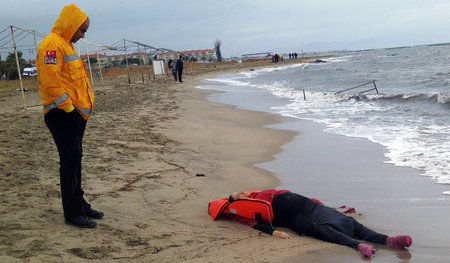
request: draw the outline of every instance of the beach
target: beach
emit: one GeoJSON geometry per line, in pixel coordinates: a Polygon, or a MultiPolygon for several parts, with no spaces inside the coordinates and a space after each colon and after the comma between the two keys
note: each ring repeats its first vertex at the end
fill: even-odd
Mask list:
{"type": "MultiPolygon", "coordinates": [[[[326,144],[321,148],[315,145],[330,138],[318,132],[320,127],[263,112],[237,109],[233,106],[209,101],[206,97],[217,92],[197,88],[205,78],[227,72],[235,72],[256,67],[272,66],[269,62],[210,69],[200,73],[185,76],[183,83],[174,82],[171,77],[162,76],[144,83],[138,81],[139,75],[129,85],[125,76],[114,77],[94,89],[96,100],[94,113],[88,123],[84,139],[83,166],[83,185],[86,199],[106,214],[95,229],[80,229],[65,225],[59,192],[58,157],[55,145],[44,123],[38,90],[27,91],[28,112],[23,111],[22,96],[16,91],[2,93],[0,100],[1,127],[0,186],[0,262],[293,262],[359,262],[365,260],[354,250],[296,234],[286,229],[293,237],[287,240],[280,240],[254,230],[247,226],[223,219],[213,221],[207,211],[209,201],[226,197],[232,192],[241,190],[288,187],[276,174],[284,165],[275,162],[290,150],[284,146],[301,147],[317,156],[331,152],[326,144]],[[268,163],[266,170],[255,164],[268,163]]],[[[367,172],[360,167],[343,169],[340,178],[330,188],[326,179],[336,178],[330,173],[313,170],[319,165],[335,172],[336,162],[314,163],[317,159],[301,158],[304,173],[319,175],[310,180],[306,193],[333,205],[341,204],[354,205],[359,213],[354,216],[364,224],[377,230],[390,233],[397,230],[412,231],[418,235],[410,250],[397,251],[379,247],[374,262],[445,262],[449,247],[438,245],[448,232],[422,228],[426,218],[435,225],[445,226],[445,214],[449,213],[447,202],[429,194],[428,189],[440,185],[424,182],[418,174],[417,180],[399,179],[397,185],[389,184],[395,193],[402,193],[390,197],[392,206],[386,207],[386,199],[375,199],[385,188],[386,175],[412,173],[416,171],[383,163],[383,149],[362,139],[332,138],[333,142],[341,143],[338,149],[330,150],[340,156],[339,149],[345,148],[357,160],[352,163],[365,163],[371,172],[366,178],[354,179],[354,174],[367,172]],[[403,199],[411,192],[421,193],[421,201],[405,203],[403,199]],[[431,245],[422,243],[419,238],[433,235],[436,239],[431,245]],[[373,195],[367,195],[360,183],[369,181],[373,195]],[[419,218],[412,225],[407,218],[419,218]],[[350,169],[356,169],[353,174],[345,173],[350,169]],[[396,216],[403,220],[391,220],[396,216]]]]}

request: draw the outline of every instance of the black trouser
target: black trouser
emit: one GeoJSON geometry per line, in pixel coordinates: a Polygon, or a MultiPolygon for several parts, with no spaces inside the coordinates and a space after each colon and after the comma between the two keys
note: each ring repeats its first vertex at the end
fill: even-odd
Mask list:
{"type": "Polygon", "coordinates": [[[64,215],[66,219],[82,215],[85,215],[83,207],[88,204],[83,197],[84,193],[81,187],[81,177],[82,141],[87,121],[80,116],[77,110],[67,113],[61,109],[55,108],[46,114],[44,118],[46,124],[52,135],[57,147],[60,159],[60,180],[61,192],[64,215]]]}
{"type": "Polygon", "coordinates": [[[177,81],[177,71],[176,70],[172,70],[172,73],[174,77],[175,81],[177,81]]]}
{"type": "Polygon", "coordinates": [[[349,227],[345,232],[340,230],[338,226],[330,225],[325,224],[318,226],[316,230],[317,237],[330,242],[348,246],[356,249],[360,242],[356,241],[355,239],[363,240],[384,245],[386,244],[386,240],[387,236],[378,233],[364,226],[357,221],[351,217],[347,217],[349,222],[349,227]]]}
{"type": "Polygon", "coordinates": [[[384,245],[387,236],[378,233],[364,226],[351,217],[346,216],[336,210],[319,204],[303,196],[293,193],[282,193],[274,198],[272,205],[274,213],[275,223],[278,225],[288,227],[300,234],[305,234],[311,236],[330,242],[356,248],[359,243],[356,239],[363,240],[384,245]]]}
{"type": "Polygon", "coordinates": [[[178,81],[181,82],[182,82],[182,73],[183,69],[177,69],[178,77],[178,81]]]}

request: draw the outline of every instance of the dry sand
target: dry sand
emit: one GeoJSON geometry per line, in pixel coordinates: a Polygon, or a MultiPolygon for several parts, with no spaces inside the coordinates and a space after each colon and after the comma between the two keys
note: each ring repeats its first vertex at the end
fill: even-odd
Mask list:
{"type": "MultiPolygon", "coordinates": [[[[296,262],[307,261],[321,249],[333,246],[317,240],[296,236],[290,240],[279,240],[253,230],[249,227],[225,220],[213,221],[207,212],[208,202],[226,196],[231,192],[241,189],[275,187],[278,183],[277,179],[267,171],[256,168],[253,164],[271,160],[280,147],[295,136],[294,132],[262,128],[266,124],[279,122],[282,118],[264,113],[237,110],[230,106],[205,101],[206,91],[194,88],[206,74],[186,75],[184,83],[174,83],[170,77],[162,77],[142,83],[139,76],[134,76],[130,85],[124,76],[109,79],[104,87],[95,87],[96,101],[93,115],[89,121],[84,139],[83,184],[87,199],[95,208],[105,212],[105,218],[98,221],[96,229],[79,229],[64,224],[59,190],[58,159],[56,148],[43,120],[38,92],[34,89],[27,92],[28,112],[23,111],[21,93],[14,91],[2,92],[0,99],[1,126],[0,131],[0,262],[246,262],[290,262],[294,257],[296,262]],[[296,258],[299,254],[304,256],[303,260],[296,258]]],[[[217,74],[222,70],[237,71],[247,67],[268,66],[268,63],[216,67],[208,70],[217,74]]]]}

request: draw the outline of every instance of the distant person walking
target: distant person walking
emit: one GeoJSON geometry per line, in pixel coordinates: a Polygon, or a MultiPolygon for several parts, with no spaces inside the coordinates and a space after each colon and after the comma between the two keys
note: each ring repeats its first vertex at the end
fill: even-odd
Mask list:
{"type": "MultiPolygon", "coordinates": [[[[83,198],[84,193],[81,186],[82,156],[82,141],[87,121],[93,111],[94,97],[85,67],[86,63],[81,60],[72,44],[83,38],[89,27],[90,21],[86,13],[74,4],[64,7],[51,32],[47,37],[43,39],[38,49],[38,54],[36,62],[38,74],[40,94],[43,100],[45,122],[52,135],[58,150],[60,161],[60,167],[59,171],[62,202],[65,220],[66,224],[72,225],[83,228],[91,228],[96,226],[96,222],[90,218],[99,219],[105,215],[101,212],[92,209],[90,204],[83,198]]],[[[45,160],[48,156],[42,156],[45,160]]]]}
{"type": "Polygon", "coordinates": [[[183,65],[182,56],[180,55],[176,62],[176,70],[178,74],[178,81],[180,82],[184,82],[182,81],[182,77],[183,65]]]}
{"type": "Polygon", "coordinates": [[[173,60],[170,58],[168,61],[168,65],[169,69],[171,69],[173,64],[173,60]]]}

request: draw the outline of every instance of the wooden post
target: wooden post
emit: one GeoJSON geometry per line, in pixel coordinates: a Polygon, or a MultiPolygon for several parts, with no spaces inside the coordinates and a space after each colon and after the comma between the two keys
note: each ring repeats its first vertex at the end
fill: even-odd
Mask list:
{"type": "Polygon", "coordinates": [[[140,63],[139,64],[140,71],[143,83],[145,83],[144,78],[144,77],[142,69],[142,62],[143,64],[142,56],[140,52],[139,43],[138,46],[138,51],[140,63]]]}
{"type": "MultiPolygon", "coordinates": [[[[171,73],[171,68],[168,67],[168,62],[167,64],[167,69],[166,74],[168,78],[169,76],[169,70],[171,73]]],[[[167,56],[166,54],[166,58],[167,60],[167,56]]],[[[164,66],[165,68],[165,64],[164,62],[164,66]]],[[[169,59],[171,59],[170,57],[169,59]]]]}
{"type": "Polygon", "coordinates": [[[36,54],[39,54],[37,53],[38,51],[38,47],[36,37],[36,32],[37,31],[33,30],[34,42],[35,42],[36,54]]]}
{"type": "Polygon", "coordinates": [[[148,75],[148,79],[151,79],[150,74],[150,58],[149,58],[147,53],[147,49],[148,48],[144,47],[144,53],[147,57],[147,61],[148,75]]]}
{"type": "Polygon", "coordinates": [[[131,83],[129,68],[126,49],[125,39],[123,39],[124,43],[124,47],[125,53],[126,64],[128,76],[128,81],[130,85],[131,83]]]}
{"type": "Polygon", "coordinates": [[[303,94],[305,102],[306,100],[306,96],[304,88],[303,90],[303,94]]]}
{"type": "MultiPolygon", "coordinates": [[[[34,39],[36,51],[36,54],[38,54],[38,47],[36,37],[36,32],[37,31],[33,30],[34,39]]],[[[39,74],[37,77],[38,82],[37,80],[38,86],[40,82],[39,79],[39,74]]],[[[36,58],[35,61],[36,62],[36,58]]],[[[35,64],[36,67],[36,63],[35,64]]]]}
{"type": "Polygon", "coordinates": [[[10,26],[11,30],[12,37],[14,48],[16,62],[17,70],[18,73],[21,90],[22,95],[24,104],[24,108],[26,112],[28,112],[27,109],[26,100],[21,76],[22,74],[20,67],[16,45],[14,33],[13,26],[10,26]]]}
{"type": "Polygon", "coordinates": [[[154,81],[156,78],[154,70],[154,65],[155,67],[153,60],[153,58],[151,59],[152,63],[152,73],[154,81]]]}
{"type": "Polygon", "coordinates": [[[100,67],[98,52],[96,52],[97,62],[98,66],[101,79],[102,87],[104,87],[104,83],[102,75],[101,66],[100,67]]]}
{"type": "Polygon", "coordinates": [[[85,46],[86,50],[86,54],[88,62],[88,66],[91,80],[91,88],[94,89],[94,82],[92,72],[90,61],[89,53],[88,51],[88,47],[87,42],[85,46]]]}

